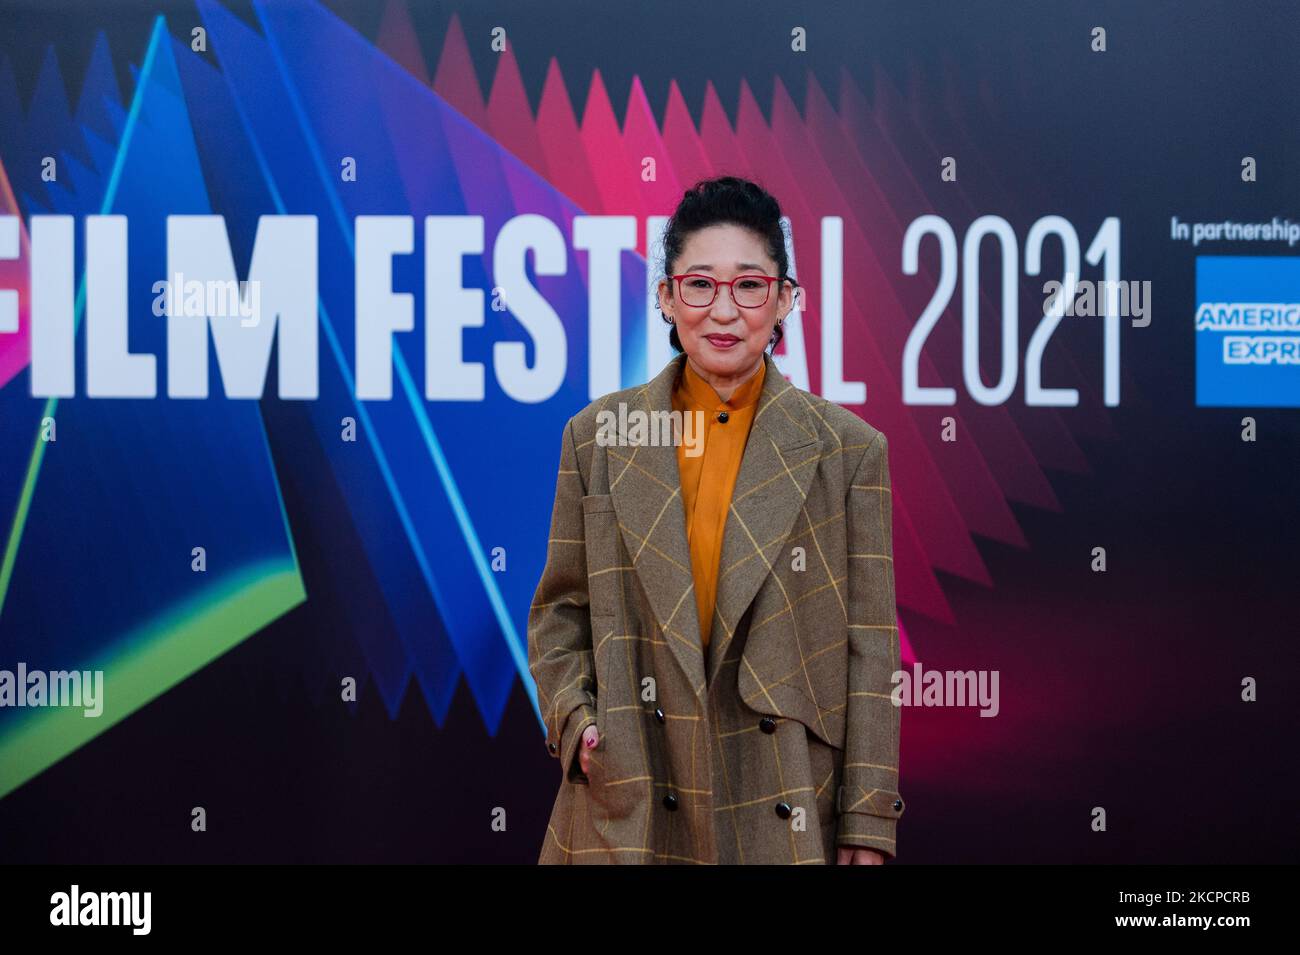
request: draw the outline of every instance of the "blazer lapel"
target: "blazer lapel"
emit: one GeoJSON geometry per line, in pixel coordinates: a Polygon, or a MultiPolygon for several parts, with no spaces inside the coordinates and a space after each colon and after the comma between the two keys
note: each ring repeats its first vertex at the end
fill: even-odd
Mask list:
{"type": "Polygon", "coordinates": [[[608,448],[610,493],[623,539],[649,603],[663,629],[661,634],[701,700],[705,694],[705,668],[682,499],[676,447],[672,443],[654,440],[631,447],[626,431],[632,426],[631,412],[672,411],[672,391],[686,356],[680,353],[628,401],[627,418],[616,408],[606,408],[618,416],[618,443],[608,448]]]}
{"type": "Polygon", "coordinates": [[[711,622],[709,681],[721,665],[737,627],[778,558],[785,559],[782,551],[805,501],[820,457],[821,442],[806,404],[767,354],[765,380],[733,493],[725,527],[714,616],[711,622]]]}
{"type": "MultiPolygon", "coordinates": [[[[725,654],[737,625],[770,572],[805,501],[820,455],[820,440],[804,403],[767,353],[765,378],[739,471],[725,527],[715,611],[710,635],[711,661],[707,679],[686,530],[676,446],[659,440],[631,446],[627,432],[632,422],[616,408],[605,408],[618,416],[618,443],[608,448],[610,493],[622,535],[639,580],[674,655],[701,699],[725,654]]],[[[628,412],[672,412],[672,391],[686,357],[680,353],[628,401],[628,412]]]]}

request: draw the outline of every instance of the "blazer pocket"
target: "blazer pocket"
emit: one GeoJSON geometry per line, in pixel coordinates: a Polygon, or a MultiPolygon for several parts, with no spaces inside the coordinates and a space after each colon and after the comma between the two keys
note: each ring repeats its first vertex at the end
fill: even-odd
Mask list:
{"type": "Polygon", "coordinates": [[[627,690],[621,684],[623,674],[616,673],[618,646],[615,640],[619,617],[612,614],[592,614],[592,633],[597,679],[597,724],[600,740],[596,749],[591,751],[591,770],[588,776],[590,805],[593,820],[602,833],[614,822],[625,818],[635,811],[639,797],[638,781],[632,778],[628,747],[639,744],[639,737],[631,736],[625,696],[627,690]],[[618,707],[617,719],[610,714],[610,707],[618,707]],[[620,686],[613,685],[619,676],[620,686]]]}
{"type": "Polygon", "coordinates": [[[620,604],[619,590],[622,585],[622,572],[618,569],[624,562],[618,518],[610,495],[586,495],[582,498],[583,516],[583,536],[587,562],[588,592],[593,620],[597,615],[611,615],[620,604]]]}
{"type": "Polygon", "coordinates": [[[607,511],[614,511],[614,507],[612,495],[608,494],[595,494],[582,496],[582,505],[584,514],[596,513],[607,511]]]}

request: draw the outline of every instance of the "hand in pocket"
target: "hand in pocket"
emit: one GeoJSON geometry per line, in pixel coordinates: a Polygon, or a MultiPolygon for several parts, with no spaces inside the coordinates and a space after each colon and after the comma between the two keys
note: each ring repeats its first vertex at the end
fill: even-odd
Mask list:
{"type": "Polygon", "coordinates": [[[593,723],[584,729],[578,752],[579,768],[584,775],[588,775],[592,750],[598,745],[600,739],[597,725],[593,723]]]}

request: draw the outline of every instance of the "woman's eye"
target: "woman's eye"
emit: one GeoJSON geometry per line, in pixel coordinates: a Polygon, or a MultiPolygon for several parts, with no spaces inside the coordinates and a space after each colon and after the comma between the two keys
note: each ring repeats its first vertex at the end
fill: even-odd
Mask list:
{"type": "Polygon", "coordinates": [[[688,285],[689,287],[702,290],[712,288],[713,283],[710,280],[701,278],[695,278],[688,281],[688,285]]]}
{"type": "Polygon", "coordinates": [[[764,283],[759,279],[743,279],[737,281],[740,288],[748,290],[754,290],[762,287],[764,283]]]}

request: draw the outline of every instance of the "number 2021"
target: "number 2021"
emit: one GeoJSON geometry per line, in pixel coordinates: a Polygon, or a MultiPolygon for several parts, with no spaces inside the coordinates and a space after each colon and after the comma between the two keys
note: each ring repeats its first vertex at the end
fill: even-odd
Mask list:
{"type": "MultiPolygon", "coordinates": [[[[970,396],[980,404],[991,406],[1004,403],[1016,387],[1018,371],[1018,243],[1011,225],[1000,216],[987,215],[977,218],[968,228],[962,250],[962,375],[970,396]],[[989,235],[997,239],[1001,252],[1001,372],[995,385],[986,386],[979,372],[979,254],[981,242],[989,235]]],[[[1025,244],[1025,274],[1039,276],[1043,242],[1050,234],[1058,237],[1064,250],[1061,289],[1052,299],[1028,343],[1025,358],[1025,403],[1030,406],[1077,407],[1078,391],[1072,388],[1044,388],[1041,381],[1041,362],[1046,346],[1078,289],[1080,269],[1080,244],[1073,224],[1059,215],[1042,216],[1030,229],[1025,244]]],[[[919,360],[925,341],[950,302],[957,283],[957,242],[953,229],[944,218],[931,214],[918,217],[908,228],[903,241],[902,266],[904,274],[917,275],[919,250],[923,236],[934,235],[940,241],[941,265],[938,286],[908,338],[903,355],[903,401],[910,405],[955,405],[956,392],[954,388],[919,386],[919,360]]],[[[1104,219],[1085,255],[1089,265],[1102,264],[1103,278],[1111,289],[1119,282],[1120,224],[1117,216],[1104,219]]],[[[1103,397],[1106,406],[1119,405],[1119,314],[1103,309],[1103,397]]]]}

